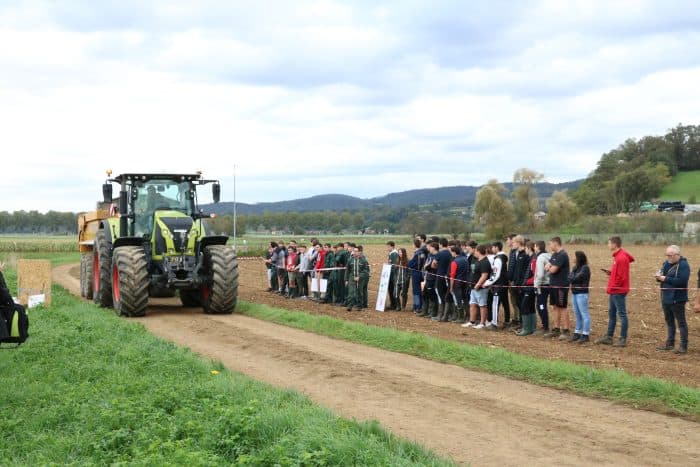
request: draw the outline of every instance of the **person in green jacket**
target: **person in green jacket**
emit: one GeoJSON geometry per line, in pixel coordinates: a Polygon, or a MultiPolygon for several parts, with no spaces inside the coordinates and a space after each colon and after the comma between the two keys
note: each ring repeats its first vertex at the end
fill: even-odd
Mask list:
{"type": "Polygon", "coordinates": [[[348,294],[346,302],[348,312],[354,309],[361,310],[366,300],[366,295],[363,288],[368,281],[369,275],[369,265],[366,259],[362,254],[358,247],[354,247],[351,256],[348,261],[346,268],[346,275],[348,290],[348,294]]]}
{"type": "Polygon", "coordinates": [[[363,266],[362,270],[360,274],[360,284],[361,286],[360,291],[361,295],[362,303],[361,307],[364,309],[368,308],[368,285],[371,274],[370,266],[368,261],[366,257],[363,252],[363,245],[358,245],[359,250],[361,259],[361,263],[363,266]]]}
{"type": "Polygon", "coordinates": [[[350,254],[346,250],[344,244],[340,243],[335,246],[334,264],[334,268],[344,268],[342,269],[333,270],[334,276],[333,284],[334,298],[334,306],[344,306],[346,299],[347,291],[345,283],[346,283],[346,268],[350,254]]]}

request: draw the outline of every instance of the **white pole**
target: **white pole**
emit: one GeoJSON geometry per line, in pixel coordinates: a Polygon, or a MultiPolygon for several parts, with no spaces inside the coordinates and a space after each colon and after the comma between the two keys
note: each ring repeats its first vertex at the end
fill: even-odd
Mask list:
{"type": "Polygon", "coordinates": [[[234,163],[233,180],[233,198],[234,202],[233,207],[233,245],[235,251],[236,249],[236,244],[237,240],[236,239],[237,217],[236,191],[236,166],[234,163]]]}

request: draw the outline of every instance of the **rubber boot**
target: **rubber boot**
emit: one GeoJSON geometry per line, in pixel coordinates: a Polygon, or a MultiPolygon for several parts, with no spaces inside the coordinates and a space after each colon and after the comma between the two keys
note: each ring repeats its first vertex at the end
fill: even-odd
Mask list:
{"type": "Polygon", "coordinates": [[[445,304],[443,303],[439,303],[441,304],[435,304],[434,310],[433,308],[434,313],[431,313],[431,319],[437,321],[438,321],[444,312],[445,308],[445,304]]]}
{"type": "Polygon", "coordinates": [[[467,323],[466,322],[466,306],[467,305],[463,304],[457,307],[458,316],[456,321],[454,322],[461,324],[467,323]]]}
{"type": "Polygon", "coordinates": [[[425,299],[422,303],[422,306],[420,310],[418,311],[417,316],[421,317],[425,317],[429,315],[429,312],[428,303],[425,299]]]}
{"type": "Polygon", "coordinates": [[[450,303],[446,303],[444,309],[443,314],[440,316],[439,321],[442,322],[448,322],[454,311],[454,304],[450,303]]]}
{"type": "Polygon", "coordinates": [[[449,306],[449,312],[447,317],[449,322],[456,322],[459,316],[458,315],[458,309],[459,307],[454,303],[450,303],[449,306]]]}
{"type": "Polygon", "coordinates": [[[522,327],[521,331],[516,334],[518,336],[527,336],[533,333],[534,331],[535,319],[535,315],[531,313],[526,315],[521,315],[522,327]]]}
{"type": "Polygon", "coordinates": [[[428,314],[424,317],[428,318],[432,318],[433,316],[437,316],[438,310],[438,303],[433,301],[429,303],[428,310],[428,314]]]}

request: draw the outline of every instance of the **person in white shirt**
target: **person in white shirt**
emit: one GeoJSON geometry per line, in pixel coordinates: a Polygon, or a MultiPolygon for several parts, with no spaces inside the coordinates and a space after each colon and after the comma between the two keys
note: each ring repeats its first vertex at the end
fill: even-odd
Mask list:
{"type": "Polygon", "coordinates": [[[536,296],[536,306],[537,312],[540,317],[542,327],[534,332],[534,335],[543,335],[549,332],[549,321],[548,304],[550,277],[550,273],[546,268],[546,264],[551,260],[551,255],[546,252],[546,246],[544,241],[537,241],[535,244],[535,253],[537,256],[535,277],[534,284],[536,296]]]}

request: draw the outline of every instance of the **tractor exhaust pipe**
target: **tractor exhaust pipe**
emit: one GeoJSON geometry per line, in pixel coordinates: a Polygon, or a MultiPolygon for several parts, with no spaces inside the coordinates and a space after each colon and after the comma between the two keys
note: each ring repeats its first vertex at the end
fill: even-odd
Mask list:
{"type": "Polygon", "coordinates": [[[121,187],[119,199],[120,230],[119,237],[128,237],[128,212],[127,191],[126,180],[121,181],[121,187]]]}

